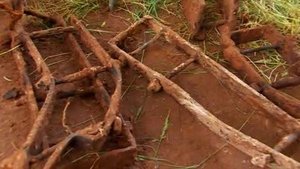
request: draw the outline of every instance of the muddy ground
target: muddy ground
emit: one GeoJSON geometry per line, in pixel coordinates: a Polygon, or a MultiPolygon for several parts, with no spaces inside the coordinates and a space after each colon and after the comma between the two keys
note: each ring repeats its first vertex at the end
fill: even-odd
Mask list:
{"type": "MultiPolygon", "coordinates": [[[[238,169],[257,168],[251,164],[250,157],[244,154],[210,131],[204,125],[200,124],[181,106],[172,98],[163,92],[155,94],[146,91],[148,81],[132,70],[126,68],[122,70],[124,95],[122,100],[121,109],[125,119],[131,121],[135,138],[137,142],[138,151],[133,164],[128,164],[128,168],[159,168],[163,169],[174,168],[238,169]],[[161,138],[163,130],[166,134],[161,138]]],[[[271,119],[258,113],[259,108],[249,105],[241,98],[223,86],[221,81],[202,68],[192,65],[188,69],[171,79],[185,90],[198,102],[218,118],[227,124],[271,147],[275,145],[286,133],[276,126],[271,119]]],[[[8,100],[1,97],[0,106],[0,161],[4,159],[20,148],[30,129],[33,121],[28,114],[29,110],[24,103],[24,94],[22,94],[22,85],[19,81],[19,74],[13,59],[9,53],[1,56],[0,61],[0,92],[1,96],[13,89],[19,92],[16,98],[8,100]]],[[[104,48],[113,56],[114,54],[106,42],[119,32],[125,30],[133,21],[131,17],[127,12],[120,10],[109,12],[104,7],[97,11],[90,13],[84,20],[90,29],[101,29],[110,32],[97,33],[93,32],[93,34],[104,48]],[[106,22],[104,28],[99,28],[102,22],[106,22]]],[[[62,36],[40,39],[35,42],[44,59],[48,57],[46,61],[55,77],[60,77],[78,71],[79,67],[66,48],[62,36]],[[53,57],[48,56],[60,55],[53,57]]],[[[147,47],[142,56],[137,54],[136,58],[143,59],[143,63],[163,74],[175,67],[185,60],[185,54],[162,39],[147,47]]],[[[99,106],[93,96],[76,96],[72,98],[67,111],[68,123],[74,131],[102,118],[97,115],[99,106]]],[[[67,135],[61,124],[62,112],[68,99],[58,99],[55,105],[54,111],[47,130],[50,143],[59,140],[67,135]]],[[[91,168],[98,155],[90,154],[88,160],[68,157],[59,165],[63,168],[91,168]]],[[[182,28],[182,23],[186,22],[184,16],[178,16],[161,11],[160,15],[162,20],[167,21],[172,29],[179,32],[182,28]]],[[[220,50],[221,46],[208,42],[211,38],[215,41],[220,41],[214,28],[212,28],[207,32],[213,32],[205,42],[193,41],[191,42],[203,49],[203,45],[206,45],[206,50],[212,53],[220,50]]],[[[295,160],[300,161],[300,154],[299,143],[283,152],[295,160]]],[[[128,42],[125,48],[129,51],[136,48],[138,39],[146,40],[151,38],[142,33],[128,42]]],[[[38,81],[38,75],[34,73],[35,67],[31,66],[32,60],[27,59],[28,71],[33,82],[38,81]]],[[[300,98],[299,86],[285,89],[283,91],[295,97],[300,98]]],[[[107,162],[104,158],[98,168],[118,168],[110,158],[107,162]]],[[[31,31],[42,28],[34,19],[26,28],[31,31]]],[[[85,83],[77,83],[72,86],[65,85],[64,88],[83,87],[85,83]]],[[[88,57],[92,63],[97,64],[93,55],[88,57]]],[[[220,62],[226,67],[230,69],[228,63],[220,62]]],[[[5,52],[8,46],[0,50],[5,52]]],[[[176,10],[178,5],[169,10],[176,10]]],[[[110,87],[107,80],[107,87],[110,87]]]]}

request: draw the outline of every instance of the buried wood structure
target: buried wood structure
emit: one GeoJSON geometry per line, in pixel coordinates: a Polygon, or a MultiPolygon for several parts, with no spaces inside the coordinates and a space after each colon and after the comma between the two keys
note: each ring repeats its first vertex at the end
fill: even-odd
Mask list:
{"type": "MultiPolygon", "coordinates": [[[[193,46],[169,28],[157,22],[156,20],[149,16],[146,16],[131,26],[126,30],[122,32],[109,41],[109,43],[114,50],[119,55],[119,59],[127,61],[131,68],[135,69],[149,80],[148,90],[155,92],[162,90],[171,96],[181,105],[189,111],[195,118],[198,122],[203,124],[216,134],[227,141],[230,144],[242,152],[252,157],[251,161],[254,165],[262,167],[273,166],[281,168],[300,168],[300,163],[284,155],[277,151],[254,139],[227,125],[215,117],[191,97],[190,95],[169,79],[167,77],[171,78],[188,66],[192,61],[202,66],[208,71],[210,72],[228,88],[235,92],[248,103],[264,110],[265,115],[274,119],[276,125],[277,125],[288,133],[292,133],[299,132],[300,123],[285,112],[273,104],[264,97],[248,86],[227,70],[204,54],[199,48],[193,46]],[[137,29],[145,26],[153,31],[157,34],[152,39],[134,51],[141,51],[151,43],[158,39],[157,36],[163,37],[170,43],[181,49],[190,56],[187,61],[174,68],[166,77],[150,68],[139,61],[130,54],[138,52],[126,52],[120,47],[126,38],[132,34],[137,29]]],[[[287,146],[290,144],[283,140],[280,144],[287,146]]],[[[276,146],[280,148],[285,146],[276,146]]]]}
{"type": "MultiPolygon", "coordinates": [[[[269,25],[250,29],[235,30],[237,20],[235,15],[238,8],[238,1],[230,0],[231,1],[220,0],[222,14],[224,19],[227,21],[222,25],[218,27],[221,35],[221,43],[223,47],[223,54],[225,59],[229,61],[231,65],[241,76],[245,77],[246,83],[269,99],[271,101],[295,118],[300,118],[300,100],[293,97],[278,90],[276,90],[285,87],[299,85],[300,83],[299,77],[300,51],[297,47],[297,41],[293,38],[284,36],[272,26],[269,25]],[[259,74],[243,55],[249,53],[258,52],[262,50],[271,49],[276,49],[276,50],[290,66],[289,69],[289,76],[279,80],[269,85],[259,74]],[[272,44],[269,46],[261,47],[240,52],[239,48],[236,45],[253,41],[259,40],[264,39],[272,44]]],[[[281,150],[292,143],[297,141],[299,137],[299,130],[294,133],[292,133],[281,140],[275,147],[276,150],[281,150]]]]}
{"type": "Polygon", "coordinates": [[[282,57],[286,61],[289,66],[288,72],[290,76],[280,79],[270,85],[277,89],[286,87],[299,85],[300,69],[299,70],[300,62],[300,50],[297,46],[297,41],[295,38],[282,35],[282,34],[272,26],[268,25],[254,28],[244,29],[233,31],[231,37],[236,44],[249,43],[247,42],[255,41],[263,39],[271,43],[271,45],[248,50],[244,53],[245,51],[240,53],[244,54],[258,52],[262,50],[271,49],[275,49],[282,57]]]}
{"type": "MultiPolygon", "coordinates": [[[[51,17],[31,11],[26,11],[25,13],[52,22],[57,25],[61,26],[61,28],[57,28],[29,33],[23,29],[24,12],[23,1],[19,1],[19,8],[13,9],[8,8],[9,12],[21,14],[11,26],[11,39],[7,41],[11,43],[12,48],[19,44],[23,46],[26,50],[23,52],[17,49],[12,52],[15,61],[23,84],[27,103],[31,113],[31,118],[34,122],[30,131],[22,147],[0,163],[0,168],[26,169],[36,165],[40,168],[48,169],[55,168],[65,152],[72,148],[85,152],[98,152],[102,150],[107,140],[114,135],[122,136],[124,142],[122,147],[114,149],[105,153],[102,157],[109,159],[110,156],[114,157],[119,155],[119,159],[124,158],[133,160],[136,149],[136,145],[135,140],[130,131],[130,125],[123,119],[119,109],[121,97],[122,79],[119,61],[111,58],[106,52],[90,34],[82,31],[81,27],[76,26],[76,18],[73,18],[76,28],[63,28],[66,26],[63,20],[58,17],[51,17]],[[56,94],[60,94],[57,88],[60,84],[75,82],[73,81],[88,80],[92,82],[92,86],[89,92],[95,94],[95,97],[101,106],[97,108],[99,113],[104,113],[104,119],[98,122],[76,131],[72,131],[70,127],[65,122],[65,115],[63,115],[62,123],[69,135],[65,138],[58,141],[50,145],[47,138],[46,129],[53,111],[53,107],[58,98],[56,94]],[[82,70],[58,79],[53,76],[40,53],[32,40],[32,37],[38,38],[51,35],[54,33],[66,33],[66,43],[69,47],[75,59],[82,68],[82,70]],[[80,41],[96,55],[102,66],[91,66],[79,44],[71,32],[77,31],[80,35],[80,41]],[[31,57],[36,67],[36,72],[40,74],[40,78],[37,83],[32,84],[28,74],[25,60],[25,52],[31,57]],[[115,87],[111,96],[107,91],[102,82],[97,76],[100,72],[107,72],[113,81],[115,87]],[[37,98],[44,101],[40,109],[38,106],[37,98]],[[38,164],[45,159],[41,164],[38,164]],[[41,92],[43,95],[39,96],[41,92]]],[[[65,96],[68,97],[77,93],[75,92],[65,96]]]]}
{"type": "Polygon", "coordinates": [[[274,103],[284,110],[292,116],[296,118],[300,118],[300,100],[299,100],[276,89],[276,88],[280,88],[293,85],[299,85],[299,75],[300,53],[297,49],[296,41],[292,38],[283,36],[275,29],[271,26],[265,26],[257,28],[240,30],[235,30],[237,20],[235,14],[238,9],[238,1],[233,0],[227,1],[220,0],[221,8],[223,17],[227,22],[217,28],[220,30],[221,38],[221,42],[223,49],[223,54],[225,59],[229,61],[232,67],[237,70],[240,75],[245,78],[246,83],[247,83],[257,91],[261,93],[274,103]],[[285,61],[291,66],[289,72],[292,77],[286,78],[274,83],[273,85],[266,82],[255,69],[241,53],[239,49],[236,45],[239,44],[257,40],[264,39],[270,42],[275,49],[280,53],[285,61]]]}
{"type": "MultiPolygon", "coordinates": [[[[106,141],[115,134],[125,137],[126,147],[119,148],[105,153],[103,156],[111,156],[117,166],[116,157],[134,159],[136,148],[135,138],[131,135],[130,126],[123,118],[119,106],[121,99],[122,78],[120,65],[120,61],[124,61],[147,78],[149,82],[148,91],[157,92],[162,90],[171,96],[194,116],[197,123],[203,124],[214,133],[222,138],[229,144],[251,157],[252,164],[262,167],[274,167],[291,169],[300,168],[300,163],[280,153],[300,136],[300,123],[294,118],[268,100],[243,82],[223,67],[211,59],[198,48],[190,44],[169,28],[161,24],[148,15],[109,41],[111,46],[119,56],[119,60],[112,59],[78,19],[71,17],[71,27],[67,25],[61,17],[51,17],[25,9],[24,14],[35,16],[44,20],[50,21],[57,26],[46,30],[31,32],[24,32],[22,25],[22,17],[16,20],[12,28],[12,39],[8,40],[12,48],[19,44],[25,47],[25,52],[18,49],[14,50],[12,54],[18,67],[25,89],[28,104],[34,124],[23,147],[1,163],[0,168],[30,168],[35,165],[45,169],[55,168],[68,149],[72,148],[86,153],[92,151],[101,151],[106,141]],[[221,83],[248,103],[263,110],[257,112],[274,120],[274,124],[288,134],[277,144],[272,148],[244,134],[219,120],[170,79],[193,63],[198,64],[214,75],[221,83]],[[95,94],[100,109],[104,112],[105,116],[103,120],[80,130],[74,131],[65,123],[66,114],[63,114],[62,123],[69,136],[48,145],[45,132],[48,121],[51,116],[54,103],[60,98],[64,98],[75,95],[91,94],[95,94]],[[80,66],[81,70],[60,78],[54,78],[32,39],[50,36],[55,34],[65,34],[65,42],[73,56],[80,66]],[[165,76],[157,72],[135,59],[133,55],[141,53],[146,47],[163,36],[168,42],[181,49],[190,56],[187,60],[173,69],[165,76]],[[121,47],[124,39],[142,25],[153,30],[156,34],[152,39],[136,49],[127,53],[121,47]],[[23,53],[27,53],[35,63],[37,71],[41,76],[40,80],[34,84],[29,80],[23,53]],[[81,80],[88,80],[93,84],[83,91],[74,89],[71,93],[58,89],[59,84],[72,83],[81,80]],[[104,72],[108,73],[113,81],[114,88],[112,94],[108,92],[103,83],[97,75],[104,72]],[[101,65],[92,66],[81,47],[81,43],[95,55],[101,65]],[[43,101],[42,108],[38,107],[37,101],[43,101]]],[[[22,4],[19,13],[23,14],[23,9],[22,4]]]]}

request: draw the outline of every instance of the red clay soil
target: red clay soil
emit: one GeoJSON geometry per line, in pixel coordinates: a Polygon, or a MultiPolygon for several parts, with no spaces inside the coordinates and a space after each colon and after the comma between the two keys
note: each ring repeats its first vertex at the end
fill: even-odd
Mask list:
{"type": "MultiPolygon", "coordinates": [[[[99,157],[100,152],[90,152],[84,156],[65,156],[58,168],[87,168],[116,169],[120,166],[136,169],[144,169],[157,168],[164,169],[193,166],[199,168],[214,169],[218,168],[227,169],[254,169],[258,168],[251,164],[251,158],[227,143],[221,138],[214,134],[203,125],[198,123],[189,113],[172,98],[163,92],[156,94],[147,92],[147,80],[128,68],[124,68],[122,73],[123,79],[123,92],[126,91],[122,100],[121,109],[125,119],[131,121],[138,148],[137,156],[133,165],[129,164],[132,157],[119,159],[115,157],[99,157]],[[169,121],[165,136],[161,142],[158,141],[165,125],[165,120],[169,115],[169,121]]],[[[192,65],[193,66],[171,79],[185,90],[197,101],[222,121],[269,146],[273,147],[280,139],[288,133],[276,125],[270,117],[261,115],[257,112],[261,110],[248,104],[231,91],[225,88],[219,80],[202,68],[192,65]]],[[[22,86],[19,82],[19,75],[13,58],[8,54],[0,57],[0,92],[1,96],[13,88],[21,91],[21,96],[11,100],[6,100],[1,97],[0,106],[0,139],[0,161],[12,154],[12,152],[20,148],[26,137],[32,125],[32,121],[29,117],[27,108],[22,98],[22,86]]],[[[64,44],[63,37],[43,39],[35,41],[39,50],[44,58],[55,55],[62,55],[47,59],[46,64],[51,64],[50,69],[54,76],[59,78],[79,70],[78,63],[72,58],[64,44]]],[[[165,41],[161,40],[146,48],[143,58],[145,64],[157,71],[163,73],[174,68],[185,59],[185,54],[165,41]]],[[[103,118],[98,115],[99,107],[93,96],[75,96],[71,100],[67,113],[68,124],[75,130],[80,129],[103,118]]],[[[126,12],[116,11],[111,13],[105,12],[98,12],[89,14],[86,19],[88,23],[99,25],[104,22],[106,23],[105,30],[119,32],[125,29],[130,25],[126,19],[130,17],[126,12]]],[[[67,135],[61,123],[62,113],[68,99],[59,99],[55,105],[53,114],[46,132],[50,143],[55,143],[67,135]]],[[[97,39],[103,47],[113,55],[112,51],[106,43],[116,34],[94,34],[97,39]]],[[[300,153],[299,142],[284,153],[300,162],[300,153]]],[[[299,88],[295,87],[283,90],[295,97],[300,98],[299,88]]],[[[80,88],[87,86],[86,82],[61,86],[65,89],[80,88]]],[[[175,17],[167,16],[172,28],[177,29],[176,24],[183,21],[175,17]]],[[[36,68],[32,66],[32,60],[26,60],[31,72],[36,68]]],[[[109,85],[111,79],[104,78],[108,90],[114,87],[109,85]]],[[[88,58],[93,64],[97,64],[93,55],[88,58]]],[[[32,73],[31,81],[36,81],[38,75],[32,73]]],[[[137,35],[135,39],[144,39],[137,35]]],[[[127,48],[135,48],[128,44],[127,48]]],[[[27,27],[32,30],[37,27],[27,27]]],[[[5,51],[4,47],[1,51],[5,51]]]]}
{"type": "MultiPolygon", "coordinates": [[[[0,93],[1,91],[0,112],[1,112],[0,117],[2,121],[0,125],[0,133],[1,137],[0,146],[1,151],[0,156],[1,160],[10,155],[15,150],[19,148],[25,140],[28,133],[31,127],[32,119],[28,115],[30,111],[29,111],[27,107],[24,103],[26,99],[24,95],[20,95],[17,100],[7,100],[2,97],[5,93],[14,89],[22,93],[22,85],[19,81],[19,74],[17,73],[17,69],[14,61],[9,54],[1,57],[1,63],[0,67],[1,67],[0,73],[1,77],[1,82],[0,93]]],[[[10,49],[8,48],[1,48],[4,49],[10,49]]]]}
{"type": "MultiPolygon", "coordinates": [[[[0,72],[1,77],[0,81],[0,91],[1,95],[0,102],[0,118],[2,121],[0,124],[0,137],[2,138],[0,142],[0,150],[1,148],[0,158],[1,160],[10,155],[15,150],[19,148],[24,141],[30,129],[32,122],[32,120],[29,115],[29,111],[26,104],[23,103],[26,102],[26,98],[22,92],[23,84],[20,83],[18,70],[14,61],[8,52],[6,55],[1,55],[0,72]],[[12,92],[15,91],[15,94],[11,95],[12,99],[8,100],[4,98],[4,95],[12,92]]],[[[10,18],[6,13],[1,11],[0,13],[1,21],[0,28],[1,34],[0,39],[2,40],[8,38],[8,26],[11,23],[10,18]]],[[[9,50],[9,46],[3,45],[0,52],[9,50]]]]}

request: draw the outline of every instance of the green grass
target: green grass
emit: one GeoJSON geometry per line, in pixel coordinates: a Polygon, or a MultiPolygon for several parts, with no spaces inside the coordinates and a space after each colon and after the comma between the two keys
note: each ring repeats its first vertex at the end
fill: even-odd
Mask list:
{"type": "MultiPolygon", "coordinates": [[[[155,164],[157,167],[163,163],[163,165],[166,165],[170,167],[177,168],[185,168],[185,167],[173,165],[172,163],[167,160],[162,159],[158,158],[158,154],[160,149],[160,147],[163,141],[167,136],[167,132],[170,125],[170,109],[164,121],[159,137],[157,139],[153,139],[152,142],[157,143],[157,144],[156,148],[153,148],[150,146],[147,147],[151,147],[153,149],[154,153],[154,155],[155,156],[151,157],[140,155],[139,154],[136,158],[136,160],[141,161],[149,160],[155,162],[155,164]]],[[[145,146],[144,144],[143,146],[145,146]]]]}
{"type": "Polygon", "coordinates": [[[137,108],[134,118],[134,123],[137,123],[139,119],[140,119],[143,114],[144,110],[144,103],[142,104],[137,108]]]}
{"type": "Polygon", "coordinates": [[[31,2],[30,1],[29,8],[43,13],[52,14],[58,14],[62,15],[67,18],[71,15],[75,15],[78,17],[83,18],[90,12],[99,9],[100,5],[98,0],[55,0],[57,1],[49,0],[43,0],[43,2],[41,2],[36,0],[31,2]]]}
{"type": "MultiPolygon", "coordinates": [[[[55,0],[57,1],[49,0],[45,0],[42,2],[36,0],[32,2],[31,1],[29,6],[30,8],[40,12],[47,13],[57,13],[67,17],[73,14],[79,17],[83,18],[90,12],[100,8],[100,5],[108,5],[108,1],[102,0],[101,1],[97,0],[55,0]]],[[[174,4],[174,1],[170,0],[119,0],[119,4],[123,4],[120,7],[130,13],[135,20],[139,19],[145,15],[150,15],[158,18],[158,10],[162,9],[171,13],[168,9],[168,5],[174,4]]],[[[176,0],[177,3],[180,0],[176,0]]],[[[118,10],[117,8],[114,10],[118,10]]]]}
{"type": "Polygon", "coordinates": [[[174,1],[172,0],[130,0],[132,1],[123,0],[125,8],[120,8],[131,14],[132,17],[135,21],[138,20],[145,15],[150,15],[158,19],[159,19],[159,11],[162,10],[166,11],[170,14],[177,15],[168,9],[168,6],[173,5],[179,2],[179,0],[174,1]]]}
{"type": "MultiPolygon", "coordinates": [[[[244,18],[240,16],[246,17],[249,21],[240,26],[245,27],[254,27],[263,25],[268,24],[272,24],[284,34],[289,35],[295,36],[299,41],[300,37],[300,5],[299,0],[245,0],[240,2],[239,16],[243,19],[244,18]]],[[[252,59],[252,57],[246,57],[255,67],[264,78],[270,83],[275,81],[278,79],[287,75],[287,70],[288,66],[279,54],[274,50],[269,50],[256,53],[260,56],[259,59],[252,59]]],[[[254,48],[268,44],[262,41],[257,41],[244,45],[248,48],[254,48]]]]}
{"type": "Polygon", "coordinates": [[[142,99],[142,101],[138,108],[136,109],[134,119],[134,123],[137,123],[140,119],[142,116],[144,112],[144,108],[146,103],[146,101],[148,97],[148,92],[145,88],[145,94],[142,99]]]}
{"type": "Polygon", "coordinates": [[[169,122],[170,112],[169,110],[168,114],[165,119],[163,127],[161,131],[161,133],[158,140],[158,145],[154,156],[157,157],[158,155],[159,150],[162,142],[166,137],[168,128],[169,128],[169,122]]]}
{"type": "Polygon", "coordinates": [[[299,36],[300,32],[300,5],[299,0],[245,0],[240,2],[240,15],[248,15],[250,22],[245,24],[248,26],[255,26],[263,24],[272,24],[279,28],[283,33],[288,34],[299,36]]]}
{"type": "MultiPolygon", "coordinates": [[[[255,53],[252,56],[246,57],[253,65],[263,77],[266,80],[270,83],[277,81],[278,79],[283,77],[287,75],[287,70],[288,66],[287,64],[282,58],[280,54],[275,51],[277,50],[271,49],[273,50],[260,51],[262,52],[255,53]]],[[[256,48],[262,46],[269,45],[269,43],[265,41],[261,40],[257,41],[256,41],[242,45],[245,48],[256,48]]]]}
{"type": "Polygon", "coordinates": [[[217,1],[215,0],[205,0],[205,5],[204,20],[209,21],[215,21],[222,17],[220,13],[219,14],[218,4],[217,6],[217,1]]]}

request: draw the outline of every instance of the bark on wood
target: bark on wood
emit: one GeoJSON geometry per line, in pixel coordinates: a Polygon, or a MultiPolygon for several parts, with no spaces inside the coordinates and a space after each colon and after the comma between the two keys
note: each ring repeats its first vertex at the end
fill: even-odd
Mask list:
{"type": "Polygon", "coordinates": [[[297,77],[287,77],[279,80],[273,83],[272,82],[272,87],[276,88],[277,89],[288,87],[295,86],[300,84],[300,76],[295,76],[297,77]]]}
{"type": "MultiPolygon", "coordinates": [[[[92,67],[82,49],[72,33],[68,33],[66,36],[66,42],[68,45],[74,57],[75,56],[79,61],[79,65],[80,63],[82,67],[86,68],[90,68],[92,67]]],[[[109,105],[110,97],[103,84],[100,79],[96,78],[95,80],[95,74],[91,74],[90,77],[92,80],[95,87],[95,95],[97,99],[100,103],[104,110],[107,110],[109,105]]],[[[67,26],[63,18],[56,17],[56,23],[57,25],[66,27],[67,26]]]]}
{"type": "Polygon", "coordinates": [[[194,58],[191,58],[187,60],[183,63],[180,64],[176,67],[170,72],[165,76],[169,79],[175,76],[186,68],[191,64],[196,61],[196,60],[195,56],[194,58]]]}
{"type": "Polygon", "coordinates": [[[78,72],[71,74],[65,76],[61,78],[56,80],[56,84],[67,83],[73,82],[74,81],[81,80],[81,79],[89,77],[93,75],[97,75],[99,73],[106,71],[107,68],[102,66],[95,66],[97,67],[85,68],[82,70],[78,72]]]}
{"type": "Polygon", "coordinates": [[[35,31],[30,33],[29,36],[33,39],[42,38],[56,35],[66,33],[70,33],[75,31],[74,27],[70,26],[68,27],[58,27],[50,28],[45,30],[35,31]]]}
{"type": "Polygon", "coordinates": [[[149,45],[151,44],[157,40],[161,37],[161,32],[160,32],[156,34],[152,39],[145,43],[141,46],[139,47],[135,50],[129,53],[132,55],[139,53],[143,50],[149,45]]]}
{"type": "Polygon", "coordinates": [[[277,45],[265,45],[267,46],[262,46],[257,48],[247,49],[241,51],[240,53],[244,55],[252,53],[259,52],[264,50],[275,49],[280,47],[277,45]]]}
{"type": "Polygon", "coordinates": [[[38,51],[33,42],[27,33],[23,32],[21,35],[21,42],[23,43],[29,54],[32,57],[36,64],[42,74],[42,76],[38,84],[45,85],[46,85],[49,90],[47,96],[43,105],[39,112],[39,116],[36,119],[34,124],[33,125],[32,129],[28,135],[27,139],[24,146],[29,148],[29,152],[33,152],[38,153],[40,152],[43,144],[43,140],[45,132],[44,130],[48,123],[48,120],[52,112],[53,106],[54,106],[55,96],[55,82],[53,76],[52,76],[50,71],[43,59],[41,55],[38,51]]]}

